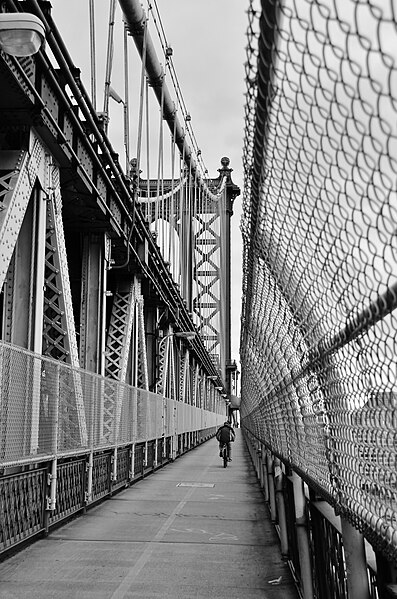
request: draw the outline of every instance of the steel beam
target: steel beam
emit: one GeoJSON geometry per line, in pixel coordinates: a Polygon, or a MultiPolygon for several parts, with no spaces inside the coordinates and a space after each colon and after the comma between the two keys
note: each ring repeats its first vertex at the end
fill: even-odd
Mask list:
{"type": "Polygon", "coordinates": [[[192,173],[196,172],[197,166],[192,154],[192,152],[186,141],[184,129],[176,116],[176,107],[164,79],[164,73],[161,65],[158,59],[154,45],[148,30],[145,34],[146,22],[146,15],[139,0],[118,0],[124,14],[129,32],[133,38],[138,51],[144,63],[149,80],[160,106],[163,106],[163,118],[167,123],[177,146],[188,168],[190,168],[192,173]]]}

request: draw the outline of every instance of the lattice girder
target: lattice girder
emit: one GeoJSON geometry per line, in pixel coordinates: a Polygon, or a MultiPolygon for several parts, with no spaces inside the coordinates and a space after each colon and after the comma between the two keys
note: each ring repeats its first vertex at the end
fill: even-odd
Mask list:
{"type": "Polygon", "coordinates": [[[196,295],[193,301],[193,309],[199,320],[199,329],[202,337],[210,354],[216,353],[220,346],[220,302],[219,291],[220,271],[221,267],[220,260],[220,235],[215,231],[214,224],[220,221],[220,216],[217,211],[207,221],[198,214],[196,220],[200,227],[194,237],[196,261],[194,272],[194,279],[196,283],[196,295]]]}
{"type": "Polygon", "coordinates": [[[30,150],[8,151],[0,151],[0,170],[3,174],[0,178],[0,289],[2,288],[23,220],[37,177],[44,178],[45,151],[41,141],[31,132],[30,150]]]}
{"type": "MultiPolygon", "coordinates": [[[[43,321],[43,345],[42,354],[67,363],[76,369],[72,374],[71,381],[72,401],[68,400],[68,406],[65,410],[64,417],[70,424],[71,437],[75,435],[73,423],[74,417],[78,423],[77,428],[81,444],[85,446],[88,440],[87,426],[81,380],[78,370],[80,366],[79,362],[68,267],[62,217],[62,201],[60,187],[59,168],[50,163],[50,157],[46,160],[48,176],[47,187],[48,192],[44,275],[45,279],[43,321]]],[[[64,426],[64,431],[68,430],[68,426],[64,426]]],[[[60,418],[64,415],[61,409],[60,418]]]]}
{"type": "Polygon", "coordinates": [[[136,340],[137,350],[137,361],[136,365],[137,371],[136,382],[138,387],[149,391],[149,382],[147,358],[146,337],[144,311],[144,299],[141,290],[141,284],[138,278],[135,281],[135,300],[137,327],[137,335],[136,340]]]}
{"type": "MultiPolygon", "coordinates": [[[[110,379],[125,382],[129,355],[130,351],[134,317],[135,294],[133,281],[131,281],[127,289],[118,288],[113,297],[112,311],[109,326],[105,354],[105,376],[110,379]]],[[[115,385],[110,382],[105,384],[103,402],[103,433],[104,439],[110,441],[117,430],[117,424],[115,430],[115,422],[120,411],[120,403],[121,399],[115,391],[115,385]]]]}

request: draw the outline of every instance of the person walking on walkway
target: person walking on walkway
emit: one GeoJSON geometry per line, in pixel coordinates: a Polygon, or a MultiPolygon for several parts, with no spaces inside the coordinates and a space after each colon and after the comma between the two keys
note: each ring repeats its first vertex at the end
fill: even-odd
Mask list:
{"type": "Polygon", "coordinates": [[[216,438],[219,443],[220,457],[222,457],[222,448],[226,443],[228,455],[228,461],[232,461],[231,454],[231,442],[234,442],[235,438],[235,433],[229,421],[225,421],[223,425],[217,430],[216,434],[216,438]]]}

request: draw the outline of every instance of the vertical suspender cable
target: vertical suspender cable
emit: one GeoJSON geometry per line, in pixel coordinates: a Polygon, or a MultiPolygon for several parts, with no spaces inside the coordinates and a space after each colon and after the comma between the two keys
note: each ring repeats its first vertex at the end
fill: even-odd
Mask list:
{"type": "MultiPolygon", "coordinates": [[[[183,155],[187,165],[191,163],[193,171],[197,166],[193,157],[192,152],[185,139],[183,128],[181,124],[176,117],[175,112],[175,104],[171,98],[167,85],[162,79],[162,68],[158,60],[156,52],[150,35],[147,32],[146,51],[146,69],[149,80],[153,87],[154,94],[160,104],[163,95],[163,117],[172,132],[176,124],[176,131],[175,142],[183,155]]],[[[143,53],[143,39],[144,31],[143,24],[146,18],[145,13],[141,5],[140,0],[118,0],[124,14],[131,34],[134,40],[141,57],[143,53]]]]}
{"type": "Polygon", "coordinates": [[[94,0],[89,0],[89,10],[90,32],[90,53],[91,75],[91,100],[94,110],[96,110],[96,54],[95,31],[95,17],[94,0]]]}
{"type": "Polygon", "coordinates": [[[194,175],[194,186],[193,209],[193,213],[191,219],[191,238],[192,250],[192,287],[191,298],[192,312],[194,315],[194,299],[197,295],[198,290],[197,287],[197,271],[196,248],[196,237],[200,229],[200,222],[198,216],[199,212],[200,198],[200,187],[197,183],[197,170],[194,175]]]}
{"type": "MultiPolygon", "coordinates": [[[[140,92],[139,116],[138,121],[137,149],[137,175],[139,178],[141,156],[142,134],[143,118],[144,104],[145,82],[146,58],[146,51],[147,33],[148,25],[147,20],[145,20],[144,29],[143,42],[142,65],[141,73],[140,92]]],[[[149,193],[149,186],[148,188],[148,195],[149,193]]],[[[149,178],[148,180],[148,186],[149,184],[149,178]]]]}
{"type": "Polygon", "coordinates": [[[113,52],[114,48],[113,37],[115,17],[115,0],[110,0],[109,20],[108,37],[107,55],[106,66],[105,81],[104,98],[104,108],[103,110],[105,118],[104,127],[105,132],[107,132],[108,125],[109,105],[110,88],[112,67],[113,61],[113,52]]]}
{"type": "Polygon", "coordinates": [[[174,263],[175,259],[175,233],[176,229],[175,216],[175,194],[174,190],[175,176],[175,125],[173,133],[171,140],[171,189],[170,210],[170,214],[169,218],[170,226],[169,249],[169,261],[173,267],[173,271],[172,273],[174,280],[177,280],[176,275],[174,263]]]}
{"type": "Polygon", "coordinates": [[[146,120],[146,175],[148,183],[148,200],[146,206],[146,212],[145,216],[149,223],[152,221],[152,213],[150,197],[149,189],[150,175],[150,127],[149,108],[149,104],[148,81],[146,78],[145,85],[145,98],[146,120]]]}
{"type": "MultiPolygon", "coordinates": [[[[158,233],[159,227],[159,222],[158,224],[159,216],[159,201],[160,191],[161,171],[161,167],[163,155],[163,117],[164,95],[163,93],[164,87],[162,84],[161,89],[160,116],[159,137],[158,155],[157,176],[156,204],[155,207],[155,227],[156,233],[158,233]]],[[[161,76],[164,77],[164,74],[161,76]]],[[[164,250],[163,252],[164,256],[164,250]]]]}
{"type": "MultiPolygon", "coordinates": [[[[181,197],[179,207],[179,254],[181,273],[180,272],[181,282],[181,293],[183,298],[186,299],[186,249],[184,246],[185,238],[184,233],[185,205],[187,192],[186,188],[189,183],[188,177],[184,178],[185,170],[185,159],[184,146],[183,146],[181,158],[181,176],[183,183],[181,187],[181,197]]],[[[185,137],[186,127],[186,120],[185,125],[184,137],[185,137]]]]}
{"type": "MultiPolygon", "coordinates": [[[[129,75],[128,52],[128,34],[126,25],[124,22],[124,83],[125,87],[124,98],[124,141],[126,164],[126,174],[128,178],[130,171],[130,147],[129,124],[129,75]]],[[[139,172],[138,175],[139,178],[139,172]]]]}

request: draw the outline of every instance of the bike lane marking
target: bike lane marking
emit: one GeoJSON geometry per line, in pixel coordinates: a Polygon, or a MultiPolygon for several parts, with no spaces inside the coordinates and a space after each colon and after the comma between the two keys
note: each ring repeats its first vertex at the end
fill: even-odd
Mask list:
{"type": "Polygon", "coordinates": [[[173,511],[154,537],[152,541],[149,541],[148,545],[143,552],[135,564],[130,570],[122,582],[111,596],[111,599],[123,599],[129,591],[132,583],[133,583],[150,558],[155,548],[156,544],[162,540],[170,527],[174,522],[177,516],[184,507],[191,496],[194,492],[196,488],[189,488],[183,500],[175,507],[173,511]]]}
{"type": "MultiPolygon", "coordinates": [[[[178,515],[183,509],[187,502],[197,489],[197,487],[189,487],[185,495],[183,500],[181,500],[151,541],[149,541],[147,546],[135,564],[128,572],[124,579],[110,597],[110,599],[124,599],[129,592],[132,584],[140,573],[143,568],[151,557],[153,552],[157,545],[164,537],[168,530],[172,525],[178,515]]],[[[210,464],[203,472],[203,477],[211,466],[210,464]]]]}

